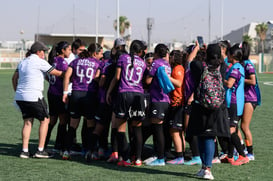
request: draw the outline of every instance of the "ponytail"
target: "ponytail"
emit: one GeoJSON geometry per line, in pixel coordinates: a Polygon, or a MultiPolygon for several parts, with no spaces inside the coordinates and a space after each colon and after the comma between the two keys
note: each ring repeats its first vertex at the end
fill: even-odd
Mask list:
{"type": "Polygon", "coordinates": [[[131,43],[130,48],[130,52],[129,54],[131,58],[131,64],[129,68],[131,68],[129,69],[133,68],[134,58],[135,55],[141,53],[144,49],[144,45],[142,41],[138,40],[135,40],[131,43]]]}
{"type": "Polygon", "coordinates": [[[54,45],[53,46],[49,54],[48,59],[49,64],[52,65],[54,62],[54,58],[59,55],[63,54],[62,50],[67,48],[67,46],[68,48],[70,44],[69,43],[65,41],[62,41],[54,45]]]}
{"type": "Polygon", "coordinates": [[[51,65],[53,65],[54,61],[54,59],[57,55],[56,46],[58,45],[53,45],[53,46],[50,52],[49,51],[48,59],[48,63],[51,65]]]}

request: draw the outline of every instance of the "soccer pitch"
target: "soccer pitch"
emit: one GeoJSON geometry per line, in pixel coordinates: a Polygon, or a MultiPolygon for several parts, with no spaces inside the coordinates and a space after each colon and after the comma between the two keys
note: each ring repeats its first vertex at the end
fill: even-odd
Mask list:
{"type": "MultiPolygon", "coordinates": [[[[146,166],[121,168],[113,164],[109,164],[104,161],[93,161],[87,164],[81,156],[72,157],[72,161],[65,161],[58,157],[51,159],[37,159],[33,158],[27,159],[21,159],[19,156],[21,149],[21,131],[23,123],[20,112],[14,108],[13,103],[14,92],[12,88],[11,79],[14,70],[0,70],[0,154],[0,181],[9,180],[77,180],[156,180],[199,180],[195,175],[201,166],[167,165],[163,167],[150,167],[146,166]]],[[[273,180],[273,153],[272,149],[273,139],[273,121],[272,117],[273,107],[273,74],[259,74],[258,77],[262,95],[262,106],[256,108],[250,127],[253,135],[254,151],[256,160],[252,161],[248,164],[240,166],[232,166],[229,164],[214,164],[212,170],[215,180],[258,180],[263,181],[268,180],[273,180]]],[[[39,123],[35,119],[30,141],[30,151],[33,152],[37,150],[38,136],[38,129],[39,123]]],[[[53,131],[51,138],[55,140],[56,131],[56,127],[53,131]]],[[[78,135],[78,140],[80,140],[80,131],[77,131],[78,135]]]]}

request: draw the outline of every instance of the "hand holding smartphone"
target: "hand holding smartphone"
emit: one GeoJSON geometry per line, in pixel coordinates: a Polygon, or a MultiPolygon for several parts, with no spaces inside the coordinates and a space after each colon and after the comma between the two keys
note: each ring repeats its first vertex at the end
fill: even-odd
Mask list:
{"type": "Polygon", "coordinates": [[[197,40],[200,48],[203,47],[204,43],[203,38],[202,36],[197,36],[197,40]]]}

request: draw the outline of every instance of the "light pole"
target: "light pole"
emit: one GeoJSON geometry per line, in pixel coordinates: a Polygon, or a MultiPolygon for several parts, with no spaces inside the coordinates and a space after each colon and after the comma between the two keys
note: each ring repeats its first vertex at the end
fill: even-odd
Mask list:
{"type": "Polygon", "coordinates": [[[21,28],[20,33],[21,37],[22,35],[21,40],[22,44],[20,52],[20,59],[23,59],[24,57],[24,42],[25,44],[23,36],[24,32],[23,28],[22,30],[21,28]]]}
{"type": "Polygon", "coordinates": [[[151,33],[152,27],[154,23],[154,19],[152,18],[147,18],[147,23],[148,37],[148,50],[150,50],[151,44],[151,33]]]}
{"type": "Polygon", "coordinates": [[[99,2],[100,1],[96,0],[96,43],[98,43],[98,14],[99,2]]]}
{"type": "Polygon", "coordinates": [[[119,37],[119,0],[117,0],[117,35],[116,35],[118,39],[119,37]]]}

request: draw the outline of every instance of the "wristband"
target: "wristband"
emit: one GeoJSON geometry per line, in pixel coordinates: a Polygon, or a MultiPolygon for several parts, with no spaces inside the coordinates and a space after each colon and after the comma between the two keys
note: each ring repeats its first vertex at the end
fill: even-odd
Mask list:
{"type": "Polygon", "coordinates": [[[70,92],[68,91],[63,91],[63,94],[68,94],[70,92]]]}

